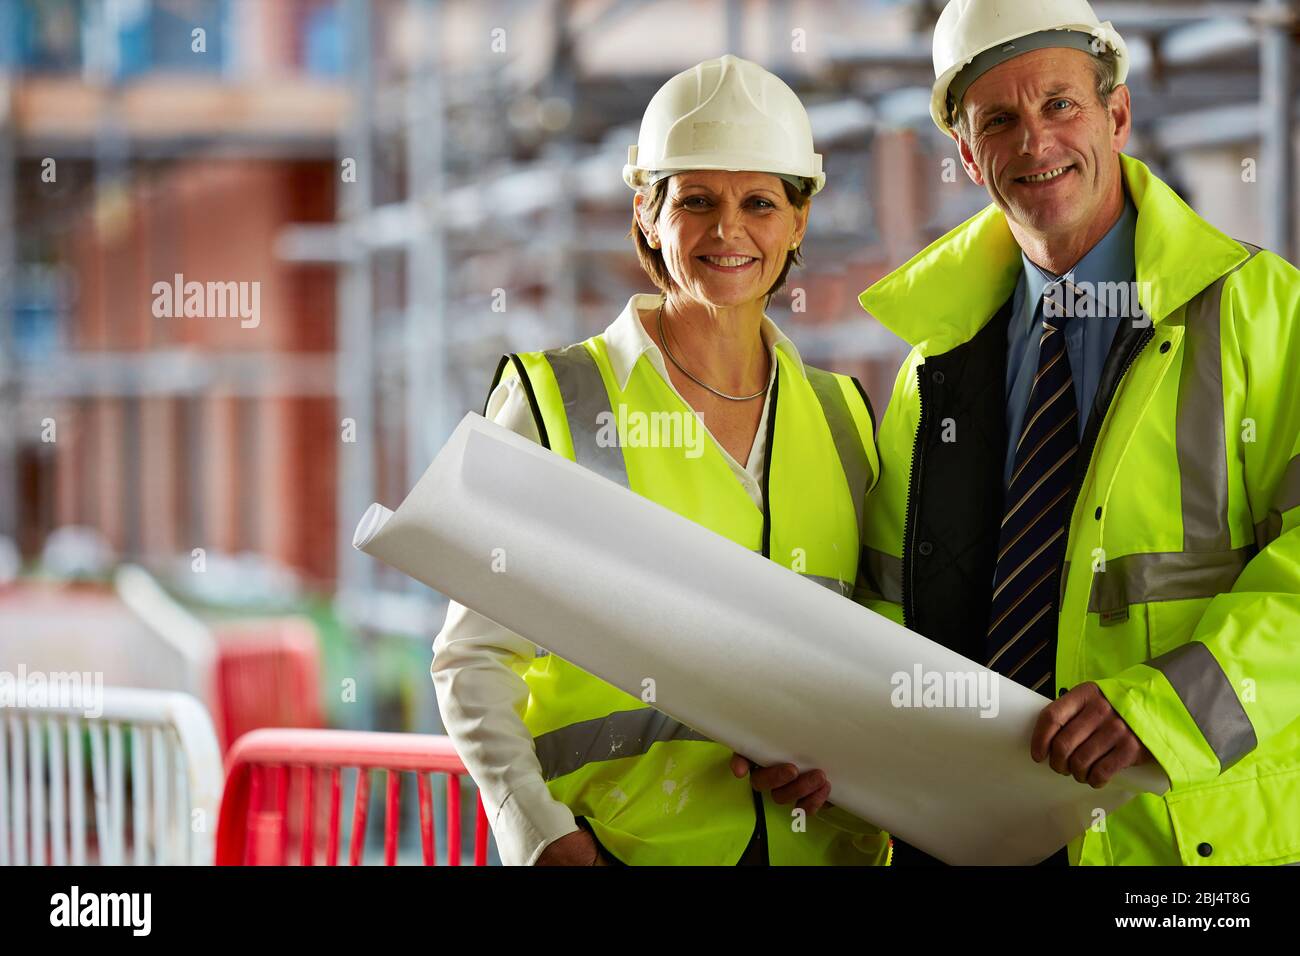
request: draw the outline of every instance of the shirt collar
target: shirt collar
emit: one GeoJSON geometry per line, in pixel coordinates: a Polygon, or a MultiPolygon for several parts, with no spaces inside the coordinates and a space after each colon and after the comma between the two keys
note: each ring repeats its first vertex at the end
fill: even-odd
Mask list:
{"type": "MultiPolygon", "coordinates": [[[[603,334],[611,365],[620,389],[625,389],[636,363],[645,354],[659,373],[667,380],[667,371],[662,352],[645,330],[637,315],[637,310],[646,311],[658,309],[663,299],[663,293],[648,294],[643,293],[632,296],[621,313],[605,330],[603,334]]],[[[794,344],[765,313],[761,325],[761,336],[770,349],[781,349],[806,379],[806,372],[800,355],[794,344]]]]}
{"type": "Polygon", "coordinates": [[[1134,259],[1137,210],[1125,189],[1125,203],[1121,215],[1108,231],[1074,266],[1061,276],[1056,276],[1032,262],[1022,250],[1020,254],[1023,268],[1017,289],[1018,317],[1022,332],[1027,335],[1033,330],[1037,305],[1049,287],[1062,280],[1092,288],[1103,282],[1127,282],[1134,274],[1134,259]]]}

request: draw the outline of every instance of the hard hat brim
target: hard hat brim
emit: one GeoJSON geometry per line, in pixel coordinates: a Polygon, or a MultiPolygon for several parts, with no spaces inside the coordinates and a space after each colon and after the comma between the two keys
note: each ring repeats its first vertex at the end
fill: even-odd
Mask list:
{"type": "Polygon", "coordinates": [[[826,180],[825,173],[819,172],[813,175],[792,171],[704,164],[693,162],[688,166],[679,168],[668,168],[653,170],[628,164],[623,167],[623,179],[626,185],[635,190],[651,185],[658,180],[678,173],[697,170],[708,171],[743,172],[762,172],[788,180],[804,180],[814,184],[810,196],[815,195],[824,188],[826,180]]]}
{"type": "MultiPolygon", "coordinates": [[[[953,130],[947,119],[947,100],[950,87],[954,79],[983,52],[1032,34],[1046,31],[1036,28],[1010,34],[997,40],[969,57],[954,64],[937,78],[932,88],[930,111],[932,120],[945,135],[951,135],[953,130]]],[[[1104,21],[1098,26],[1085,23],[1072,23],[1053,28],[1062,31],[1086,33],[1100,39],[1116,53],[1117,59],[1116,83],[1125,83],[1128,74],[1129,60],[1127,48],[1122,38],[1109,21],[1104,21]]]]}

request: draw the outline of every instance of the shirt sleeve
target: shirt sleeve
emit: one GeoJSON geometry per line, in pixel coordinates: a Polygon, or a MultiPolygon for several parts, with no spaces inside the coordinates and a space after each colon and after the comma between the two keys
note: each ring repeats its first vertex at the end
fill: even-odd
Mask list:
{"type": "MultiPolygon", "coordinates": [[[[538,652],[534,644],[456,602],[450,603],[444,625],[434,642],[431,674],[443,723],[480,791],[503,864],[532,866],[548,844],[577,829],[573,812],[550,794],[535,753],[532,736],[522,719],[530,690],[522,676],[538,652]]],[[[539,433],[517,377],[502,380],[489,397],[487,418],[537,442],[539,433]]]]}

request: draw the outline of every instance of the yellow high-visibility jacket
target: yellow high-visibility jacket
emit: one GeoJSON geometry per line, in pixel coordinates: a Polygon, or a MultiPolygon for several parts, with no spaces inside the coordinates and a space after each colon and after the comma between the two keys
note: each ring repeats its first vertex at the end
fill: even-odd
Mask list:
{"type": "MultiPolygon", "coordinates": [[[[1061,590],[1055,692],[1093,680],[1173,781],[1166,796],[1137,796],[1069,846],[1071,862],[1087,864],[1238,864],[1300,862],[1300,335],[1300,273],[1282,258],[1236,242],[1201,219],[1139,161],[1121,155],[1124,181],[1137,208],[1134,268],[1148,322],[1125,323],[1117,334],[1081,447],[1061,590]]],[[[987,622],[1003,499],[1007,322],[1022,258],[1002,212],[992,204],[860,295],[862,306],[912,345],[878,435],[882,473],[868,500],[864,564],[875,608],[929,637],[977,659],[987,622]]]]}

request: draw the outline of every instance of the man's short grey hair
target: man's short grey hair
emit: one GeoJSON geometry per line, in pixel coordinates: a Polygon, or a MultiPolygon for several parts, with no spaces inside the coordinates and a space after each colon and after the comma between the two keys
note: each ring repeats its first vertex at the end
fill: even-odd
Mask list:
{"type": "MultiPolygon", "coordinates": [[[[1100,53],[1090,55],[1095,77],[1095,89],[1098,100],[1103,107],[1108,106],[1110,97],[1119,84],[1117,80],[1119,63],[1118,56],[1113,49],[1107,47],[1100,53]]],[[[955,114],[951,124],[962,140],[970,143],[970,131],[963,103],[950,110],[950,115],[955,114]]]]}

